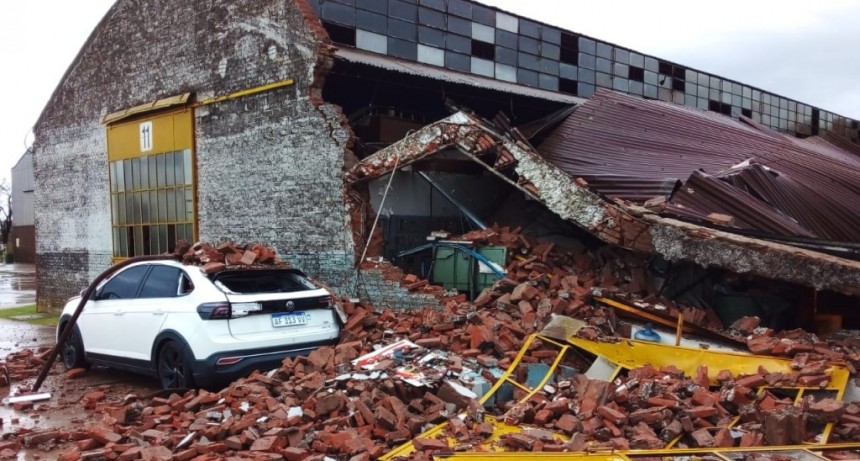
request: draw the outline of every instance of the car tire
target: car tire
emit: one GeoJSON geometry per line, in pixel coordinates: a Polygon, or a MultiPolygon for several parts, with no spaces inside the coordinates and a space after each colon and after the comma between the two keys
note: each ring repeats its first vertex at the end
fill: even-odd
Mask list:
{"type": "Polygon", "coordinates": [[[79,329],[75,326],[72,326],[73,330],[66,340],[61,350],[63,364],[66,370],[69,370],[77,368],[88,368],[89,365],[86,360],[83,344],[79,329]]]}
{"type": "Polygon", "coordinates": [[[157,361],[157,375],[162,388],[166,389],[175,388],[187,389],[194,387],[191,365],[186,348],[174,341],[166,341],[159,349],[157,361]]]}

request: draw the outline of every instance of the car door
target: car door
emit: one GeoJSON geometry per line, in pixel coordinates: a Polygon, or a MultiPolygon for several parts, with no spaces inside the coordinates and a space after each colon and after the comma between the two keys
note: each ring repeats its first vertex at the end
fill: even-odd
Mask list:
{"type": "Polygon", "coordinates": [[[86,304],[77,323],[81,333],[85,348],[88,354],[92,354],[122,357],[129,344],[122,336],[117,333],[122,324],[123,316],[129,302],[134,300],[149,269],[149,265],[135,265],[122,270],[107,281],[97,292],[94,298],[86,304]]]}
{"type": "Polygon", "coordinates": [[[165,265],[153,264],[144,281],[135,299],[127,304],[122,315],[122,321],[117,328],[117,333],[122,335],[124,341],[127,345],[126,355],[131,359],[145,361],[150,361],[153,342],[165,320],[168,311],[178,296],[181,270],[176,267],[165,265]]]}

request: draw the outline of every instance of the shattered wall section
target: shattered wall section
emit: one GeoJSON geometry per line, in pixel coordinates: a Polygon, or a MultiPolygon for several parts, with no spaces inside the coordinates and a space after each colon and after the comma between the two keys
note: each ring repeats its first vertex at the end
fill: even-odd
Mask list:
{"type": "Polygon", "coordinates": [[[707,267],[719,267],[740,273],[744,273],[852,294],[860,291],[860,262],[853,261],[756,239],[748,238],[656,216],[644,209],[606,200],[590,190],[584,181],[570,177],[546,161],[531,147],[503,136],[477,118],[463,113],[458,113],[422,129],[365,159],[346,175],[351,183],[384,175],[392,170],[439,152],[451,144],[499,177],[545,204],[549,210],[570,221],[609,244],[617,245],[641,252],[659,254],[667,259],[689,261],[707,267]],[[495,148],[503,155],[512,156],[516,161],[516,171],[519,176],[515,182],[481,160],[481,154],[495,148]]]}
{"type": "Polygon", "coordinates": [[[390,309],[395,310],[429,308],[438,309],[443,305],[446,292],[442,287],[430,285],[427,280],[420,280],[413,275],[405,275],[403,271],[387,262],[377,263],[366,262],[361,265],[361,270],[355,285],[355,295],[364,302],[373,301],[373,305],[380,309],[390,309]]]}
{"type": "Polygon", "coordinates": [[[746,237],[705,228],[684,222],[648,215],[643,218],[651,223],[648,230],[655,247],[655,252],[672,261],[682,260],[689,261],[708,267],[721,267],[740,273],[747,273],[813,287],[817,289],[828,289],[848,294],[860,294],[860,262],[854,261],[786,245],[746,237]]]}

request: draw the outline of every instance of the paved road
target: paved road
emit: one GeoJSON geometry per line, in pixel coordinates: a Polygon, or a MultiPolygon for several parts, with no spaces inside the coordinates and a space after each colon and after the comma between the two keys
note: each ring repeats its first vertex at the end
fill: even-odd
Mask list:
{"type": "Polygon", "coordinates": [[[0,264],[0,309],[25,305],[34,304],[36,299],[35,282],[35,266],[32,264],[0,264]]]}

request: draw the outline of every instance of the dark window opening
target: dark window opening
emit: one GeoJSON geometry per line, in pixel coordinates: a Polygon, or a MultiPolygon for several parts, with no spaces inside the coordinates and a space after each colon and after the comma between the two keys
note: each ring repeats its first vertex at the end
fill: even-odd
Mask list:
{"type": "Polygon", "coordinates": [[[579,65],[579,59],[578,61],[579,54],[578,49],[572,48],[568,48],[562,47],[560,50],[559,60],[561,62],[573,65],[579,65]]]}
{"type": "Polygon", "coordinates": [[[578,65],[579,45],[579,37],[578,35],[562,32],[560,39],[560,51],[559,60],[562,62],[574,65],[578,65]]]}
{"type": "Polygon", "coordinates": [[[658,61],[658,69],[659,73],[666,75],[673,75],[673,71],[672,66],[671,64],[663,61],[658,61]]]}
{"type": "Polygon", "coordinates": [[[677,91],[681,91],[681,92],[685,91],[685,81],[674,78],[672,81],[672,89],[677,91]]]}
{"type": "Polygon", "coordinates": [[[243,271],[227,271],[217,274],[213,279],[216,285],[225,292],[244,293],[286,293],[311,290],[316,288],[313,284],[299,274],[288,271],[250,270],[243,271]]]}
{"type": "Polygon", "coordinates": [[[629,66],[628,76],[630,80],[641,82],[644,82],[644,69],[639,67],[629,66]]]}
{"type": "Polygon", "coordinates": [[[574,95],[578,95],[578,81],[564,78],[559,78],[559,91],[563,93],[574,95]]]}
{"type": "Polygon", "coordinates": [[[495,47],[493,44],[473,39],[471,41],[471,52],[472,56],[489,60],[495,60],[495,47]]]}
{"type": "Polygon", "coordinates": [[[339,25],[325,21],[323,21],[322,24],[333,42],[355,47],[355,29],[353,28],[339,25]]]}
{"type": "Polygon", "coordinates": [[[820,110],[813,107],[812,114],[811,125],[812,131],[812,135],[819,135],[820,110]]]}
{"type": "Polygon", "coordinates": [[[743,116],[748,118],[752,118],[752,110],[750,109],[742,109],[742,114],[743,116]]]}
{"type": "Polygon", "coordinates": [[[675,65],[674,64],[672,71],[672,76],[676,79],[685,80],[686,76],[686,70],[683,66],[675,65]]]}
{"type": "Polygon", "coordinates": [[[731,116],[731,105],[719,102],[720,101],[709,100],[708,109],[710,111],[717,112],[722,114],[731,116]]]}
{"type": "Polygon", "coordinates": [[[560,47],[578,51],[579,36],[570,33],[562,32],[560,40],[560,47]]]}

